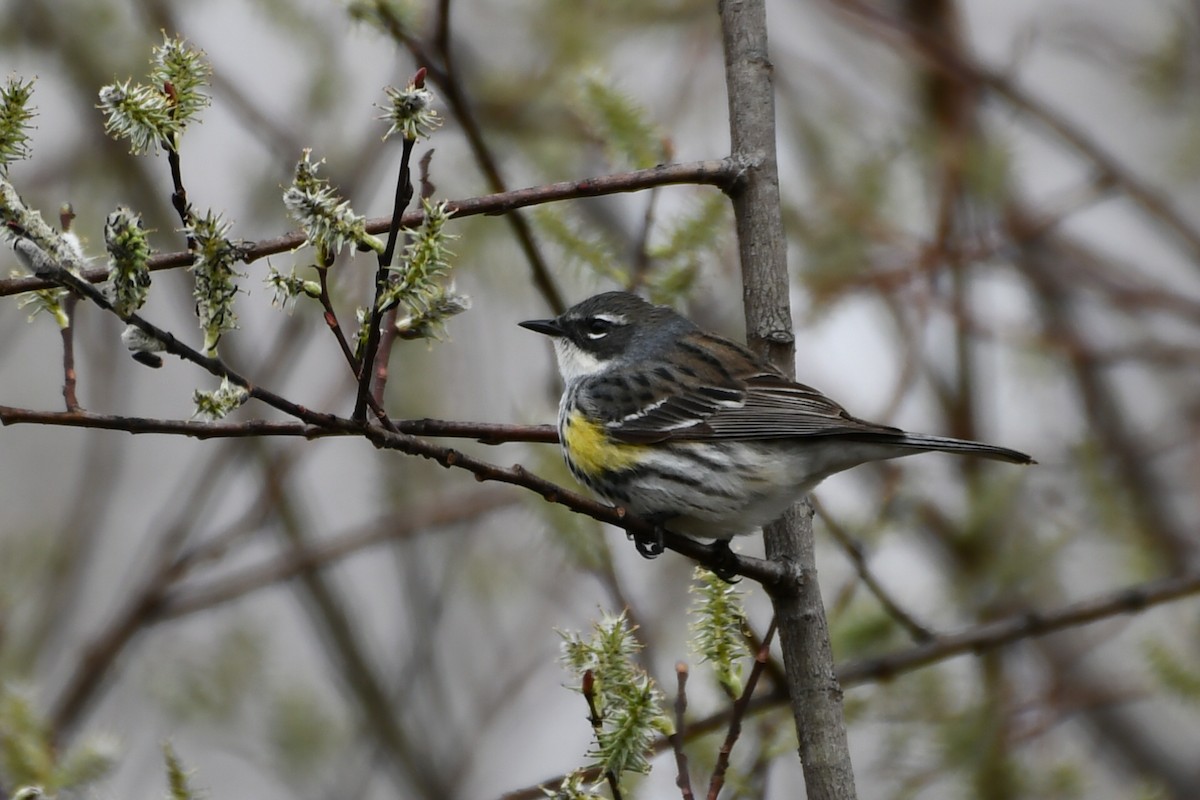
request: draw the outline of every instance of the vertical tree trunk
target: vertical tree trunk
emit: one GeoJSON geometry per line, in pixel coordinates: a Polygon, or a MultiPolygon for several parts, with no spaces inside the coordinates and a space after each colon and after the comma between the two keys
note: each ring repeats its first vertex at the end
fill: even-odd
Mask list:
{"type": "MultiPolygon", "coordinates": [[[[794,374],[794,337],[790,315],[789,284],[776,161],[774,96],[767,47],[765,0],[723,0],[719,6],[723,32],[733,157],[746,172],[732,196],[743,277],[743,292],[748,344],[790,375],[794,374]]],[[[765,530],[767,558],[794,567],[793,579],[771,589],[809,799],[817,800],[856,798],[842,707],[842,693],[835,674],[827,622],[816,576],[811,507],[806,500],[765,530]]]]}

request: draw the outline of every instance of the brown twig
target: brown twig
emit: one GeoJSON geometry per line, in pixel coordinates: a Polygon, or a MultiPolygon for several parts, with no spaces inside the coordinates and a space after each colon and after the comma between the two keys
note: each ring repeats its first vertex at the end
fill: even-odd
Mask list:
{"type": "MultiPolygon", "coordinates": [[[[1017,613],[994,621],[973,626],[953,634],[938,635],[933,641],[896,651],[888,655],[848,662],[838,667],[837,676],[844,686],[854,686],[894,679],[900,675],[969,653],[977,655],[1004,647],[1023,640],[1109,619],[1117,615],[1138,613],[1182,598],[1200,594],[1200,569],[1185,574],[1149,581],[1103,594],[1049,611],[1017,613]]],[[[688,728],[688,739],[693,739],[727,726],[733,710],[727,709],[693,722],[688,728]]],[[[757,713],[786,704],[789,696],[782,688],[750,701],[746,714],[757,713]]],[[[561,783],[561,775],[503,795],[501,800],[533,800],[544,797],[539,787],[561,783]]],[[[667,737],[660,737],[650,749],[657,754],[672,747],[667,737]]],[[[584,772],[585,776],[595,777],[595,773],[584,772]]]]}
{"type": "MultiPolygon", "coordinates": [[[[715,186],[727,192],[738,180],[742,169],[727,158],[656,166],[652,168],[542,185],[449,202],[448,210],[452,218],[473,216],[506,214],[516,209],[558,201],[645,190],[657,186],[686,184],[715,186]]],[[[295,250],[305,243],[307,235],[300,231],[293,231],[284,235],[245,244],[243,259],[247,264],[265,257],[295,250]]],[[[53,282],[31,276],[0,279],[0,297],[51,287],[53,282]]],[[[192,265],[193,254],[181,251],[153,256],[148,263],[150,271],[181,268],[192,265]]],[[[374,235],[389,231],[393,217],[377,217],[367,220],[366,231],[374,235]]],[[[423,211],[415,209],[403,214],[402,225],[414,228],[424,220],[423,211]]],[[[98,283],[107,279],[107,268],[82,270],[81,275],[89,282],[98,283]]]]}
{"type": "Polygon", "coordinates": [[[1083,130],[1001,74],[988,69],[934,36],[859,0],[830,0],[835,7],[847,12],[865,28],[887,43],[913,49],[933,67],[942,71],[952,78],[985,88],[1044,125],[1096,168],[1098,182],[1118,187],[1149,216],[1175,235],[1190,252],[1193,259],[1200,260],[1200,228],[1186,218],[1158,191],[1143,183],[1083,130]]]}
{"type": "Polygon", "coordinates": [[[675,730],[667,739],[675,756],[677,772],[676,785],[680,790],[683,800],[693,800],[694,796],[691,784],[687,757],[683,747],[685,739],[685,715],[687,707],[686,686],[688,675],[688,665],[681,661],[676,663],[677,687],[674,707],[675,721],[675,730]]]}
{"type": "Polygon", "coordinates": [[[71,293],[63,300],[63,310],[69,323],[61,329],[61,335],[63,354],[63,395],[67,412],[79,411],[80,405],[77,396],[77,375],[75,367],[74,333],[76,328],[75,321],[75,312],[78,301],[78,295],[71,293]]]}
{"type": "Polygon", "coordinates": [[[770,654],[770,646],[776,630],[776,619],[773,618],[764,637],[763,642],[755,656],[754,663],[742,693],[735,702],[729,720],[728,732],[721,746],[710,782],[707,796],[708,800],[716,800],[723,786],[732,750],[740,735],[742,722],[746,715],[750,701],[759,679],[765,670],[770,654]]]}
{"type": "MultiPolygon", "coordinates": [[[[374,545],[411,536],[417,532],[459,524],[513,504],[515,499],[508,492],[476,490],[470,494],[448,502],[440,501],[422,508],[408,509],[401,515],[389,515],[358,531],[299,548],[278,559],[228,575],[198,586],[180,586],[164,596],[154,615],[156,620],[174,619],[209,609],[229,602],[272,585],[327,566],[374,545]]],[[[198,559],[195,554],[186,554],[190,564],[198,559]]]]}
{"type": "MultiPolygon", "coordinates": [[[[451,46],[449,2],[443,0],[438,6],[437,25],[433,38],[435,53],[430,53],[423,43],[411,36],[402,22],[386,11],[383,15],[385,24],[393,38],[408,49],[418,63],[429,65],[429,77],[443,91],[447,103],[463,131],[476,161],[492,191],[503,192],[508,188],[496,159],[485,139],[482,126],[476,117],[458,75],[451,46]]],[[[567,307],[534,238],[532,230],[524,214],[512,213],[507,219],[530,266],[534,285],[556,315],[567,307]]]]}
{"type": "MultiPolygon", "coordinates": [[[[172,334],[150,323],[137,314],[128,314],[120,319],[135,326],[162,344],[165,350],[245,389],[250,397],[265,403],[307,424],[335,431],[358,433],[377,446],[433,460],[447,468],[454,467],[468,470],[479,480],[490,480],[526,487],[542,495],[547,501],[563,505],[602,521],[622,527],[631,533],[657,535],[655,525],[629,514],[624,509],[599,503],[532,474],[519,465],[506,469],[452,449],[438,446],[412,435],[325,413],[315,412],[250,382],[219,359],[206,356],[177,340],[172,334]]],[[[696,560],[704,566],[743,575],[770,587],[797,580],[792,566],[729,553],[728,548],[698,542],[690,538],[667,532],[665,542],[667,547],[696,560]]],[[[49,263],[44,271],[48,278],[76,291],[107,311],[116,313],[110,301],[96,288],[59,265],[49,263]]]]}
{"type": "MultiPolygon", "coordinates": [[[[72,412],[41,411],[0,405],[0,425],[29,424],[111,430],[135,434],[155,434],[182,435],[198,439],[239,438],[270,436],[297,437],[311,439],[360,435],[354,428],[334,430],[300,422],[249,420],[237,422],[207,422],[108,415],[79,410],[72,412]]],[[[492,445],[515,442],[558,443],[558,435],[554,425],[517,425],[464,422],[430,419],[393,421],[398,432],[414,435],[453,438],[466,438],[492,445]]]]}
{"type": "Polygon", "coordinates": [[[895,601],[874,575],[867,564],[863,544],[851,535],[829,515],[815,498],[810,498],[815,511],[823,520],[827,529],[833,536],[852,563],[859,578],[884,609],[887,614],[906,630],[916,642],[925,642],[931,640],[936,636],[931,630],[918,622],[895,601]]]}

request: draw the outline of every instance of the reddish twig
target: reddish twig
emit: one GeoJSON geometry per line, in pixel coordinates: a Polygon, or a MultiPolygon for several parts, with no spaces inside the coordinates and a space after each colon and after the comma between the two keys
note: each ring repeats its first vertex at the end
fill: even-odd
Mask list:
{"type": "Polygon", "coordinates": [[[730,715],[728,732],[719,752],[707,795],[708,800],[716,800],[723,786],[732,750],[740,735],[742,720],[745,718],[752,695],[760,677],[765,670],[770,655],[770,645],[776,631],[776,619],[773,618],[765,635],[761,646],[756,654],[754,663],[741,696],[736,700],[730,715]]]}
{"type": "Polygon", "coordinates": [[[74,338],[75,324],[75,312],[78,301],[78,295],[71,293],[63,300],[63,310],[69,324],[61,329],[61,336],[63,352],[63,395],[67,412],[74,412],[80,410],[80,405],[77,396],[77,376],[75,366],[74,338]]]}
{"type": "MultiPolygon", "coordinates": [[[[655,525],[629,514],[625,509],[599,503],[532,474],[519,465],[506,469],[452,449],[439,446],[396,430],[367,425],[363,422],[312,411],[260,386],[254,385],[219,359],[206,356],[177,340],[171,333],[152,324],[135,313],[120,318],[161,343],[165,351],[201,367],[217,377],[224,378],[246,390],[249,396],[312,426],[335,431],[358,433],[377,446],[436,461],[443,466],[469,470],[479,480],[489,480],[523,486],[540,494],[548,501],[566,506],[601,521],[616,525],[632,533],[656,535],[655,525]]],[[[666,532],[665,545],[707,567],[742,575],[771,587],[794,583],[798,579],[793,566],[729,553],[728,548],[699,542],[688,537],[666,532]]],[[[53,281],[76,291],[107,311],[116,313],[111,303],[98,289],[59,265],[47,265],[45,272],[53,281]]]]}
{"type": "Polygon", "coordinates": [[[936,636],[930,629],[917,622],[915,618],[903,609],[899,604],[886,590],[870,570],[867,564],[863,545],[827,514],[816,498],[810,498],[815,511],[823,520],[827,529],[833,536],[852,563],[859,578],[883,608],[885,612],[907,631],[914,641],[921,642],[930,641],[936,636]]]}
{"type": "MultiPolygon", "coordinates": [[[[29,424],[121,431],[132,434],[154,434],[183,435],[198,439],[239,438],[267,436],[297,437],[311,439],[360,435],[354,428],[334,430],[300,422],[249,420],[237,422],[211,422],[133,417],[100,414],[81,410],[70,412],[41,411],[0,405],[0,425],[29,424]]],[[[449,421],[434,419],[396,420],[393,425],[398,432],[426,436],[473,439],[484,444],[496,445],[511,442],[558,443],[557,429],[552,425],[516,425],[449,421]]]]}
{"type": "Polygon", "coordinates": [[[398,316],[398,307],[394,306],[385,313],[383,318],[378,353],[375,366],[373,387],[370,399],[373,407],[382,408],[388,379],[391,354],[398,337],[395,327],[398,316]]]}
{"type": "Polygon", "coordinates": [[[356,356],[345,335],[344,330],[340,324],[328,289],[328,267],[317,265],[320,289],[319,300],[323,309],[323,318],[338,343],[343,355],[355,376],[360,373],[360,365],[356,356]]]}
{"type": "Polygon", "coordinates": [[[694,796],[690,780],[687,757],[683,747],[685,739],[685,714],[687,706],[686,687],[688,676],[688,665],[681,661],[676,663],[677,691],[674,707],[675,717],[675,731],[667,738],[675,756],[677,771],[676,785],[680,789],[683,800],[693,800],[694,796]]]}
{"type": "Polygon", "coordinates": [[[912,49],[931,66],[940,70],[952,78],[985,88],[1044,125],[1098,170],[1097,183],[1117,186],[1147,214],[1172,232],[1190,252],[1193,258],[1200,260],[1200,228],[1181,214],[1162,193],[1145,184],[1080,128],[1067,121],[1063,116],[1019,87],[1006,77],[983,66],[938,38],[859,0],[830,0],[834,6],[845,11],[882,41],[912,49]]]}
{"type": "MultiPolygon", "coordinates": [[[[893,679],[903,674],[970,653],[978,655],[1027,639],[1109,619],[1117,615],[1137,613],[1183,598],[1200,594],[1200,569],[1185,574],[1155,580],[1109,592],[1046,612],[1024,612],[967,628],[957,633],[937,636],[933,641],[893,652],[887,655],[850,662],[839,666],[836,674],[841,684],[848,687],[893,679]]],[[[726,709],[689,724],[687,738],[691,740],[727,726],[735,710],[726,709]]],[[[745,714],[757,713],[784,705],[789,702],[785,686],[769,694],[749,701],[745,714]]],[[[563,779],[559,776],[503,795],[501,800],[533,800],[543,797],[540,786],[556,785],[563,779]]],[[[660,737],[650,749],[655,753],[662,753],[672,746],[667,737],[660,737]]],[[[595,778],[596,772],[584,772],[585,777],[595,778]]]]}
{"type": "MultiPolygon", "coordinates": [[[[716,186],[726,192],[734,186],[742,170],[727,158],[665,165],[646,169],[531,187],[449,202],[448,210],[452,218],[473,216],[506,214],[516,209],[558,201],[645,190],[656,186],[688,184],[716,186]]],[[[247,244],[243,252],[243,261],[249,263],[269,256],[292,251],[304,245],[307,235],[300,231],[294,231],[284,235],[247,244]]],[[[0,279],[0,297],[51,287],[53,282],[30,276],[0,279]]],[[[148,263],[150,271],[182,268],[193,264],[193,254],[181,251],[153,256],[148,263]]],[[[393,217],[377,217],[367,220],[366,231],[374,235],[388,231],[393,217]]],[[[402,225],[414,228],[424,220],[423,210],[413,210],[403,214],[402,225]]],[[[81,271],[85,280],[95,283],[103,282],[108,276],[107,269],[100,268],[81,271]]]]}

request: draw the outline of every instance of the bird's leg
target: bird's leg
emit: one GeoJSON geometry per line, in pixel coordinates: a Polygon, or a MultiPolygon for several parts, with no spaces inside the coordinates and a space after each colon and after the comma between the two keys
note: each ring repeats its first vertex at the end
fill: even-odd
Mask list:
{"type": "Polygon", "coordinates": [[[649,533],[628,531],[627,536],[634,541],[638,553],[647,559],[653,559],[665,552],[664,537],[664,519],[651,517],[647,520],[653,524],[653,531],[649,533]]]}

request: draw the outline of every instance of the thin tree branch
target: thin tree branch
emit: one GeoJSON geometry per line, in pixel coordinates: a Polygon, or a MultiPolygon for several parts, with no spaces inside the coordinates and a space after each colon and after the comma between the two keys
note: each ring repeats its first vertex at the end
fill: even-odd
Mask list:
{"type": "Polygon", "coordinates": [[[319,300],[323,309],[323,317],[326,324],[333,334],[348,364],[355,375],[359,374],[361,366],[348,341],[332,304],[332,300],[328,287],[328,265],[317,265],[317,269],[320,289],[319,300]]]}
{"type": "Polygon", "coordinates": [[[884,588],[868,567],[862,543],[854,538],[825,511],[817,500],[813,497],[812,502],[815,512],[820,515],[827,528],[852,563],[859,578],[881,605],[886,613],[905,629],[916,642],[924,642],[932,640],[935,635],[931,630],[918,622],[898,604],[884,588]]]}
{"type": "Polygon", "coordinates": [[[1118,615],[1138,613],[1154,606],[1200,593],[1200,570],[1147,582],[1100,595],[1047,612],[1029,611],[973,626],[957,633],[936,636],[932,641],[884,656],[864,659],[843,665],[838,670],[839,678],[848,686],[892,679],[900,674],[967,653],[981,654],[1021,640],[1104,620],[1118,615]]]}
{"type": "Polygon", "coordinates": [[[755,655],[754,664],[741,695],[735,702],[731,711],[727,735],[721,746],[708,789],[707,800],[716,800],[723,786],[732,750],[740,735],[742,722],[745,717],[755,688],[769,661],[770,646],[775,634],[777,620],[773,618],[764,637],[763,642],[755,655]]]}
{"type": "MultiPolygon", "coordinates": [[[[1102,594],[1046,612],[1028,611],[970,627],[956,633],[940,635],[930,642],[895,651],[887,655],[848,662],[837,668],[837,677],[847,687],[892,680],[903,674],[967,654],[980,655],[1024,640],[1106,620],[1119,615],[1139,613],[1160,605],[1200,594],[1200,569],[1184,574],[1150,581],[1102,594]]],[[[733,709],[725,709],[690,724],[685,738],[690,741],[727,726],[733,709]]],[[[782,689],[750,701],[746,714],[760,713],[787,704],[789,700],[787,692],[782,689]]],[[[564,776],[555,776],[534,785],[504,794],[500,800],[534,800],[545,797],[539,787],[559,784],[564,776]]],[[[656,739],[650,750],[655,753],[665,752],[673,746],[666,736],[656,739]]],[[[595,779],[595,772],[584,772],[585,777],[595,779]]]]}
{"type": "Polygon", "coordinates": [[[695,800],[691,784],[687,756],[684,750],[686,735],[685,717],[687,706],[686,686],[689,674],[688,665],[681,661],[676,663],[675,669],[677,678],[676,699],[674,704],[675,730],[667,739],[675,756],[677,774],[676,785],[680,790],[683,800],[695,800]]]}
{"type": "Polygon", "coordinates": [[[155,613],[155,621],[179,618],[224,604],[264,588],[325,567],[369,547],[388,541],[406,538],[418,532],[463,523],[512,504],[516,500],[507,492],[477,490],[469,495],[450,501],[439,501],[424,508],[406,509],[402,516],[390,515],[358,531],[319,543],[296,548],[289,554],[273,561],[229,575],[200,586],[180,586],[164,596],[155,613]]]}
{"type": "Polygon", "coordinates": [[[865,29],[870,31],[879,39],[893,45],[913,50],[933,67],[942,71],[952,78],[985,88],[1044,125],[1097,169],[1097,182],[1118,187],[1151,218],[1157,221],[1179,239],[1194,260],[1200,261],[1200,228],[1185,216],[1160,192],[1144,183],[1084,131],[1000,73],[990,70],[934,36],[859,0],[830,0],[833,6],[846,12],[865,29]]]}
{"type": "Polygon", "coordinates": [[[69,323],[61,329],[61,335],[63,354],[63,396],[67,412],[74,412],[79,410],[80,406],[77,395],[77,375],[75,365],[74,335],[76,327],[75,312],[79,296],[72,292],[63,299],[63,310],[69,323]]]}
{"type": "MultiPolygon", "coordinates": [[[[218,359],[209,357],[180,342],[170,333],[148,322],[136,313],[118,317],[162,343],[165,350],[245,389],[250,396],[308,424],[336,431],[357,432],[377,446],[433,460],[447,468],[454,467],[468,470],[479,480],[490,480],[526,487],[542,495],[547,501],[559,504],[635,533],[657,536],[655,526],[628,513],[625,509],[602,504],[533,475],[518,464],[506,469],[449,448],[445,448],[408,434],[310,410],[275,393],[255,385],[218,359]]],[[[708,567],[742,575],[770,587],[796,578],[790,566],[730,553],[727,547],[703,543],[668,531],[664,542],[667,547],[691,558],[708,567]]],[[[116,313],[111,303],[98,289],[59,265],[47,263],[42,276],[76,291],[107,311],[116,313]]]]}
{"type": "MultiPolygon", "coordinates": [[[[448,210],[452,218],[504,214],[520,208],[558,201],[637,191],[664,185],[712,185],[727,191],[739,177],[740,169],[727,158],[657,166],[652,168],[537,186],[449,202],[448,210]]],[[[243,261],[247,263],[269,256],[292,251],[304,245],[307,238],[303,232],[294,231],[284,235],[245,244],[243,261]]],[[[51,287],[53,282],[34,276],[0,279],[0,297],[51,287]]],[[[151,256],[148,268],[153,271],[186,267],[194,263],[191,252],[181,251],[151,256]]],[[[385,233],[392,223],[392,217],[378,217],[367,220],[366,230],[373,235],[385,233]]],[[[109,276],[106,267],[81,271],[82,278],[93,283],[103,282],[109,276]]],[[[415,228],[424,220],[423,211],[414,209],[402,215],[402,225],[415,228]]]]}
{"type": "MultiPolygon", "coordinates": [[[[237,422],[209,422],[131,417],[100,414],[81,410],[72,412],[46,412],[0,405],[0,425],[29,424],[113,430],[136,434],[157,434],[182,435],[200,439],[281,436],[312,439],[360,435],[354,428],[336,430],[300,422],[269,421],[260,419],[237,422]]],[[[557,429],[552,425],[515,425],[422,419],[393,421],[396,430],[406,434],[453,438],[466,438],[493,445],[515,442],[558,443],[557,429]]]]}

